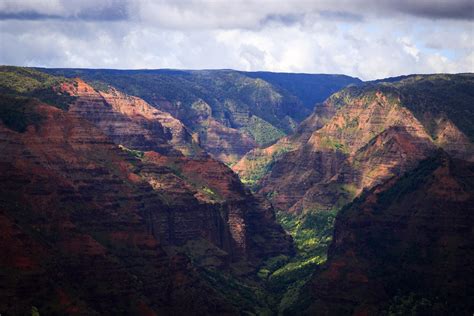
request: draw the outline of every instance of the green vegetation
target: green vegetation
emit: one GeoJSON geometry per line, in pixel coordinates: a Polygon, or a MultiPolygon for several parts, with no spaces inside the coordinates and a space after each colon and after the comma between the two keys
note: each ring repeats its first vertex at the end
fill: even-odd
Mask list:
{"type": "Polygon", "coordinates": [[[261,179],[270,171],[273,164],[273,159],[268,159],[265,157],[257,157],[255,156],[251,157],[248,155],[245,157],[252,162],[253,167],[246,170],[245,174],[241,174],[240,177],[241,182],[253,191],[257,191],[258,187],[258,183],[260,179],[261,179]]]}
{"type": "Polygon", "coordinates": [[[244,173],[239,174],[241,182],[254,191],[257,191],[259,182],[264,176],[270,172],[272,167],[276,160],[286,153],[294,149],[290,146],[276,144],[277,148],[273,153],[273,154],[269,156],[262,152],[261,149],[256,149],[246,154],[244,163],[250,166],[244,173]]]}
{"type": "Polygon", "coordinates": [[[421,315],[446,315],[450,314],[450,310],[446,303],[438,298],[427,298],[422,295],[414,293],[408,293],[410,294],[399,296],[395,296],[392,300],[387,312],[385,313],[389,316],[399,316],[412,315],[416,316],[421,315]]]}
{"type": "Polygon", "coordinates": [[[68,109],[70,103],[74,101],[75,98],[59,91],[59,86],[63,83],[69,81],[66,78],[53,76],[46,74],[30,68],[26,68],[9,66],[0,66],[0,93],[4,95],[21,96],[31,98],[35,98],[43,102],[62,109],[68,109]]]}
{"type": "Polygon", "coordinates": [[[440,119],[447,118],[453,122],[462,132],[468,136],[471,141],[474,141],[474,110],[472,106],[474,103],[474,74],[438,74],[436,75],[413,75],[386,79],[372,82],[357,86],[352,86],[342,90],[332,95],[329,100],[338,107],[351,103],[354,99],[361,99],[368,103],[374,100],[376,91],[380,91],[388,98],[390,103],[398,103],[412,111],[415,116],[427,129],[433,136],[440,119]]]}
{"type": "Polygon", "coordinates": [[[348,150],[344,145],[345,144],[341,143],[337,140],[327,136],[324,136],[321,140],[320,147],[323,148],[340,151],[341,151],[347,154],[348,150]]]}
{"type": "Polygon", "coordinates": [[[13,130],[20,132],[24,132],[28,125],[39,125],[42,119],[40,115],[35,111],[37,100],[43,102],[61,109],[67,109],[69,105],[75,98],[63,93],[59,92],[59,86],[68,80],[64,78],[52,76],[29,68],[6,66],[0,66],[0,119],[5,125],[13,130]]]}
{"type": "Polygon", "coordinates": [[[96,89],[105,90],[111,85],[128,94],[140,97],[152,105],[168,112],[180,120],[194,133],[204,128],[202,120],[210,116],[226,126],[237,129],[252,136],[259,145],[270,144],[283,135],[293,131],[296,123],[300,122],[310,114],[316,102],[320,102],[341,88],[353,83],[360,83],[358,79],[345,76],[301,74],[249,73],[230,70],[181,71],[177,70],[104,70],[82,69],[38,69],[46,73],[70,77],[80,77],[92,84],[96,89]],[[163,104],[163,99],[170,102],[163,104]]]}
{"type": "Polygon", "coordinates": [[[250,77],[262,79],[274,85],[285,89],[299,98],[305,106],[312,110],[315,104],[322,102],[331,94],[351,84],[358,84],[362,83],[359,79],[347,76],[341,75],[317,74],[319,75],[292,73],[282,73],[260,72],[243,73],[250,77]]]}
{"type": "Polygon", "coordinates": [[[472,105],[474,104],[474,74],[469,74],[449,75],[445,74],[443,75],[415,76],[414,75],[393,84],[400,92],[401,104],[413,112],[416,117],[425,125],[430,133],[434,132],[432,127],[437,125],[436,121],[447,116],[454,124],[474,142],[474,109],[472,105]]]}
{"type": "Polygon", "coordinates": [[[120,149],[128,154],[133,157],[138,159],[142,159],[144,156],[144,152],[142,151],[130,149],[122,145],[119,145],[119,147],[120,149]]]}
{"type": "Polygon", "coordinates": [[[40,316],[40,314],[37,307],[33,306],[32,305],[31,312],[31,316],[40,316]]]}
{"type": "Polygon", "coordinates": [[[42,118],[35,110],[34,102],[30,99],[23,97],[18,97],[7,95],[0,95],[0,120],[9,128],[18,132],[25,132],[28,125],[37,125],[41,122],[42,118]]]}
{"type": "Polygon", "coordinates": [[[249,120],[248,126],[244,127],[242,130],[246,132],[251,135],[254,140],[256,141],[259,146],[263,147],[272,143],[281,138],[285,136],[285,133],[264,120],[256,116],[252,116],[249,120]]]}
{"type": "Polygon", "coordinates": [[[271,299],[261,285],[252,281],[236,277],[231,274],[220,271],[216,269],[200,269],[201,276],[215,289],[222,295],[239,311],[241,315],[256,315],[267,316],[274,315],[271,307],[272,303],[271,299]]]}
{"type": "MultiPolygon", "coordinates": [[[[255,116],[271,125],[273,130],[288,132],[292,130],[285,117],[289,116],[296,121],[300,121],[309,114],[309,110],[302,106],[299,100],[284,90],[276,88],[264,80],[251,78],[235,71],[226,70],[208,71],[186,71],[164,70],[130,71],[105,70],[67,69],[40,69],[48,73],[70,77],[80,77],[89,82],[93,82],[95,87],[102,90],[111,85],[128,94],[138,96],[155,106],[169,112],[182,121],[193,131],[199,131],[202,117],[209,115],[229,127],[240,129],[248,128],[252,131],[260,133],[249,118],[255,116]],[[164,108],[161,102],[164,98],[171,103],[164,108]]],[[[268,132],[263,132],[261,141],[266,143],[269,138],[268,132]]]]}
{"type": "Polygon", "coordinates": [[[284,313],[285,311],[294,310],[298,300],[301,290],[317,267],[326,261],[327,250],[332,239],[332,234],[336,211],[314,211],[306,214],[298,215],[289,214],[284,212],[278,212],[277,218],[281,225],[292,235],[298,252],[294,258],[290,258],[283,256],[273,258],[267,261],[260,269],[259,276],[267,281],[267,286],[279,302],[279,312],[284,313]]]}
{"type": "Polygon", "coordinates": [[[265,280],[268,279],[269,275],[273,272],[280,268],[284,265],[287,264],[290,258],[288,256],[282,255],[278,255],[280,256],[273,257],[267,260],[262,267],[260,267],[258,274],[260,278],[265,280]]]}
{"type": "Polygon", "coordinates": [[[219,195],[213,190],[210,188],[206,186],[203,186],[200,191],[207,195],[210,199],[216,201],[220,199],[219,195]]]}
{"type": "Polygon", "coordinates": [[[50,75],[28,68],[8,66],[0,66],[0,86],[2,90],[7,90],[13,91],[20,94],[24,94],[41,88],[53,86],[59,82],[56,78],[50,75]]]}
{"type": "Polygon", "coordinates": [[[208,117],[212,115],[212,110],[210,106],[205,102],[202,100],[198,100],[191,104],[191,109],[195,111],[197,114],[207,118],[208,117]]]}
{"type": "Polygon", "coordinates": [[[304,286],[310,279],[312,274],[318,266],[325,262],[328,247],[331,240],[335,215],[335,211],[327,212],[313,212],[303,215],[293,215],[281,212],[277,214],[278,220],[294,238],[297,251],[295,258],[282,255],[270,258],[261,265],[257,274],[260,281],[245,276],[253,269],[241,263],[232,263],[230,271],[221,268],[225,263],[228,254],[203,239],[190,241],[181,247],[177,248],[179,252],[184,252],[198,269],[202,277],[216,290],[244,314],[255,315],[269,315],[289,313],[298,309],[298,303],[304,286]]]}
{"type": "Polygon", "coordinates": [[[107,84],[101,81],[95,80],[91,80],[93,81],[88,81],[88,84],[96,90],[99,91],[107,92],[110,90],[110,86],[107,84]]]}
{"type": "Polygon", "coordinates": [[[280,223],[286,230],[290,232],[293,237],[300,256],[306,258],[312,258],[316,256],[323,258],[325,258],[327,248],[332,238],[332,231],[335,218],[337,211],[314,211],[302,215],[296,216],[291,214],[280,212],[278,213],[277,218],[280,223]]]}
{"type": "MultiPolygon", "coordinates": [[[[457,206],[459,202],[440,198],[432,188],[432,183],[436,182],[441,170],[450,180],[443,179],[442,181],[456,183],[465,190],[473,187],[472,178],[465,174],[467,169],[463,162],[453,160],[441,150],[435,155],[420,162],[416,168],[406,173],[393,183],[383,184],[364,193],[340,211],[343,226],[341,230],[350,228],[350,241],[354,246],[356,257],[365,259],[366,270],[371,280],[383,280],[388,296],[393,298],[382,315],[430,315],[461,314],[471,308],[468,301],[459,300],[453,297],[453,286],[457,286],[455,281],[447,287],[443,286],[443,281],[433,281],[433,274],[444,275],[438,271],[458,271],[457,260],[453,259],[456,248],[439,250],[438,244],[431,248],[418,242],[423,239],[437,240],[446,234],[430,227],[432,210],[448,210],[462,213],[466,206],[457,206]],[[414,224],[409,229],[398,222],[396,228],[391,227],[388,232],[385,227],[376,224],[395,217],[414,224]],[[369,217],[372,224],[370,228],[356,229],[369,217]],[[408,210],[415,210],[415,214],[408,210]]],[[[344,256],[343,245],[334,256],[344,256]]],[[[457,241],[451,244],[457,245],[457,241]]]]}
{"type": "Polygon", "coordinates": [[[191,260],[196,266],[200,267],[215,268],[223,265],[226,258],[228,254],[208,241],[201,238],[202,239],[192,240],[188,241],[181,249],[191,260]]]}
{"type": "Polygon", "coordinates": [[[431,157],[422,161],[415,170],[409,172],[405,174],[397,181],[396,185],[385,191],[379,196],[379,205],[383,206],[392,204],[395,201],[401,197],[406,195],[410,192],[413,192],[425,182],[426,182],[429,175],[442,164],[442,160],[443,154],[441,156],[437,156],[431,157]]]}
{"type": "Polygon", "coordinates": [[[229,302],[239,311],[244,315],[272,315],[274,314],[271,308],[272,303],[271,298],[266,291],[262,284],[244,276],[239,276],[241,273],[246,274],[252,270],[245,261],[230,263],[231,269],[222,268],[228,264],[229,254],[214,245],[204,238],[189,241],[181,247],[174,247],[175,253],[184,253],[191,261],[193,265],[202,278],[210,287],[214,289],[229,302]]]}
{"type": "Polygon", "coordinates": [[[345,129],[349,131],[352,131],[356,129],[359,125],[359,118],[357,117],[347,122],[346,123],[345,129]]]}
{"type": "Polygon", "coordinates": [[[329,101],[333,103],[337,108],[339,108],[351,103],[355,100],[361,100],[364,104],[369,104],[376,100],[377,96],[376,95],[377,92],[382,92],[386,98],[387,96],[389,103],[398,102],[399,96],[399,91],[394,87],[390,85],[386,85],[370,83],[367,83],[362,85],[356,86],[350,86],[346,88],[335,93],[329,97],[329,101]]]}

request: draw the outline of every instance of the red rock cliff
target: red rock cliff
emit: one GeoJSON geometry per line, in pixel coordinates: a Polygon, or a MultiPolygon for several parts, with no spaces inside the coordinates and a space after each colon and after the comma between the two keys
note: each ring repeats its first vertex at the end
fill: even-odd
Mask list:
{"type": "Polygon", "coordinates": [[[23,134],[0,125],[0,225],[3,229],[0,251],[10,255],[0,260],[2,284],[0,310],[15,314],[27,312],[34,305],[43,313],[55,312],[86,314],[185,314],[198,310],[205,314],[236,314],[236,309],[201,278],[184,252],[169,251],[169,246],[181,247],[190,242],[205,240],[215,249],[220,249],[221,268],[238,261],[252,267],[276,252],[291,253],[291,241],[274,219],[271,207],[245,191],[235,175],[224,165],[204,155],[193,160],[177,153],[160,122],[154,120],[154,113],[147,119],[148,108],[138,100],[123,96],[112,101],[110,96],[89,91],[89,86],[79,82],[76,103],[66,112],[45,104],[29,103],[29,107],[42,118],[38,124],[29,126],[23,134]],[[147,150],[141,158],[119,148],[119,142],[138,150],[147,150]]]}
{"type": "Polygon", "coordinates": [[[474,204],[473,163],[452,159],[443,152],[434,157],[424,161],[415,169],[398,180],[394,179],[367,192],[341,211],[336,220],[334,238],[328,254],[328,260],[324,267],[315,273],[307,289],[311,293],[309,313],[320,313],[326,315],[379,315],[390,310],[406,313],[416,309],[432,315],[447,313],[459,315],[469,315],[473,308],[474,286],[473,244],[474,240],[473,230],[474,218],[472,211],[474,204]]]}

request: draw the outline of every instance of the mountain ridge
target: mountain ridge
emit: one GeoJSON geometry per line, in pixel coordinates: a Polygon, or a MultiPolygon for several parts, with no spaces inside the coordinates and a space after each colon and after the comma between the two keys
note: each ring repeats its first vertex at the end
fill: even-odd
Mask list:
{"type": "MultiPolygon", "coordinates": [[[[8,255],[0,259],[0,293],[9,300],[0,300],[0,309],[16,314],[28,313],[30,307],[45,313],[108,314],[187,314],[191,313],[235,315],[244,313],[270,315],[317,311],[357,313],[404,312],[428,307],[435,311],[450,310],[436,299],[447,295],[464,312],[466,299],[455,293],[465,290],[468,279],[452,272],[457,260],[442,264],[443,253],[460,259],[466,253],[455,246],[470,247],[466,227],[473,221],[463,210],[473,205],[469,181],[474,156],[470,128],[472,75],[406,76],[397,81],[351,85],[324,98],[308,116],[301,111],[301,123],[286,118],[292,105],[298,111],[311,104],[303,104],[312,83],[307,81],[297,92],[288,93],[301,83],[297,80],[283,89],[281,80],[293,77],[247,78],[235,71],[197,71],[182,78],[184,71],[164,70],[167,77],[134,79],[128,88],[145,94],[153,83],[170,95],[177,94],[173,102],[157,96],[152,103],[107,82],[69,72],[70,78],[55,76],[29,68],[0,67],[0,225],[3,230],[0,250],[8,255]],[[397,277],[420,268],[424,286],[407,292],[397,277]],[[439,255],[409,257],[421,241],[425,252],[435,251],[439,255]],[[390,264],[383,263],[388,245],[395,239],[399,253],[392,251],[390,264]],[[396,233],[415,223],[422,238],[409,232],[398,237],[396,233]],[[447,291],[428,292],[430,275],[437,287],[447,285],[447,291]],[[376,272],[386,266],[393,279],[380,279],[376,272]],[[433,230],[440,236],[440,242],[430,242],[429,232],[433,230]],[[228,167],[237,156],[246,153],[233,168],[239,177],[228,167]],[[262,113],[275,116],[272,124],[258,116],[262,113]],[[188,112],[187,123],[174,116],[188,112]],[[428,261],[440,264],[437,274],[428,261]],[[256,139],[272,145],[259,148],[256,139]],[[289,124],[284,134],[277,124],[289,124]],[[455,282],[448,285],[445,274],[455,282]],[[210,99],[195,98],[200,93],[210,99]],[[436,205],[436,212],[430,210],[429,205],[436,205]],[[161,109],[152,104],[159,100],[161,109]],[[417,189],[428,182],[433,185],[417,189]]],[[[125,85],[130,77],[119,77],[125,85]]]]}
{"type": "Polygon", "coordinates": [[[239,310],[270,309],[265,301],[258,301],[247,293],[262,291],[253,281],[259,265],[273,256],[294,253],[291,239],[276,222],[271,204],[254,196],[242,186],[238,178],[227,166],[205,154],[187,156],[174,149],[155,114],[157,110],[140,100],[115,91],[109,95],[101,94],[82,81],[47,77],[46,83],[61,100],[64,93],[71,96],[68,107],[47,104],[34,97],[36,89],[25,92],[29,97],[20,116],[10,116],[16,104],[3,97],[10,108],[1,112],[0,139],[2,150],[0,154],[0,225],[5,228],[0,245],[2,253],[12,254],[0,260],[1,296],[9,299],[0,301],[0,309],[17,314],[27,313],[32,305],[44,313],[62,313],[95,314],[120,313],[147,314],[153,313],[176,314],[189,313],[201,307],[203,313],[237,314],[239,310]],[[16,130],[2,122],[7,118],[18,120],[27,118],[35,113],[39,118],[33,125],[27,119],[25,128],[16,130]],[[225,292],[219,291],[218,279],[236,283],[237,278],[239,283],[225,292]],[[154,136],[149,139],[142,137],[148,132],[154,136]]]}
{"type": "Polygon", "coordinates": [[[449,311],[467,316],[472,308],[473,285],[471,257],[473,237],[470,228],[474,220],[468,209],[474,204],[474,196],[472,179],[473,163],[453,159],[441,150],[420,163],[417,167],[400,178],[382,184],[367,192],[343,209],[336,218],[334,241],[330,247],[327,262],[307,285],[312,299],[302,298],[309,307],[309,314],[318,311],[329,315],[362,313],[368,315],[377,315],[381,313],[416,313],[441,314],[449,311]]]}
{"type": "MultiPolygon", "coordinates": [[[[336,93],[326,100],[324,104],[316,107],[315,113],[300,126],[300,132],[289,138],[282,139],[279,143],[267,148],[288,148],[279,155],[263,154],[267,149],[254,151],[259,155],[252,157],[252,151],[233,167],[242,176],[244,182],[256,172],[251,170],[267,169],[255,179],[262,194],[270,195],[276,206],[282,209],[289,209],[302,199],[313,184],[323,184],[330,180],[337,186],[342,187],[330,178],[344,172],[355,173],[342,166],[348,163],[347,167],[352,166],[357,169],[354,158],[355,153],[380,133],[393,126],[402,126],[417,138],[424,139],[425,147],[443,147],[457,158],[473,159],[474,145],[467,139],[472,136],[470,129],[463,122],[474,120],[474,114],[468,103],[474,100],[474,96],[466,97],[458,107],[463,115],[459,116],[448,115],[444,113],[445,106],[440,96],[453,90],[447,86],[460,86],[456,89],[474,85],[473,75],[436,75],[419,78],[414,82],[396,82],[401,87],[369,84],[356,87],[348,87],[336,93]],[[431,112],[417,109],[417,104],[424,110],[430,106],[423,100],[428,92],[423,92],[427,84],[433,84],[437,95],[429,95],[430,100],[434,100],[431,112]],[[414,100],[412,95],[416,93],[415,84],[420,84],[421,93],[414,100]],[[462,130],[453,122],[462,122],[462,130]],[[405,100],[415,101],[407,105],[405,100]]],[[[389,177],[390,170],[386,175],[380,174],[378,182],[389,177]]],[[[298,212],[313,208],[296,206],[298,212]]],[[[334,196],[338,192],[328,191],[327,196],[334,196]]],[[[323,209],[333,205],[333,201],[326,205],[322,205],[323,209]]],[[[404,159],[400,155],[398,164],[402,164],[404,159]]],[[[359,193],[365,186],[357,188],[359,193]]],[[[464,92],[461,96],[468,95],[464,92]]]]}
{"type": "MultiPolygon", "coordinates": [[[[291,81],[283,84],[277,80],[266,80],[255,73],[230,70],[107,70],[80,69],[41,69],[45,72],[70,77],[79,76],[100,88],[106,89],[106,85],[112,85],[131,95],[140,97],[158,109],[168,112],[183,123],[200,141],[205,150],[217,158],[229,164],[233,164],[250,149],[274,142],[279,138],[293,131],[294,127],[309,114],[316,102],[329,96],[333,91],[351,83],[360,83],[358,79],[346,76],[316,75],[301,75],[300,82],[319,89],[307,89],[314,95],[310,101],[304,101],[293,92],[304,91],[297,85],[293,85],[291,81]]],[[[294,74],[261,73],[268,77],[300,77],[294,74]]]]}

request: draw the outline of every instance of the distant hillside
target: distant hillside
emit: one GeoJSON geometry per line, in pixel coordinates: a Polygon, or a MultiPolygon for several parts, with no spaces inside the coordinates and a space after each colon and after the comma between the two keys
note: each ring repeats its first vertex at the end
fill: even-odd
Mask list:
{"type": "Polygon", "coordinates": [[[402,78],[398,81],[393,82],[391,85],[399,91],[402,104],[413,112],[418,119],[426,126],[432,136],[436,133],[437,120],[441,118],[446,118],[453,122],[473,143],[474,141],[474,102],[474,74],[459,74],[455,75],[447,74],[438,74],[436,75],[415,75],[402,78]]]}
{"type": "MultiPolygon", "coordinates": [[[[322,96],[317,89],[333,79],[325,75],[245,73],[230,70],[212,71],[148,70],[134,71],[104,70],[39,70],[31,68],[0,66],[0,254],[0,298],[0,310],[10,314],[99,314],[188,315],[198,311],[204,315],[298,315],[307,310],[310,314],[415,315],[471,314],[472,308],[472,226],[474,149],[472,139],[474,74],[415,76],[347,86],[317,105],[308,117],[310,103],[322,96]],[[227,166],[207,153],[230,164],[245,154],[233,168],[240,178],[227,166]],[[261,193],[254,195],[242,183],[261,193]]],[[[344,76],[336,76],[333,84],[344,82],[344,76]]]]}
{"type": "Polygon", "coordinates": [[[324,74],[287,73],[261,72],[242,72],[246,75],[250,77],[262,79],[276,86],[283,88],[299,98],[305,106],[312,110],[315,104],[323,102],[328,96],[349,85],[358,85],[363,83],[360,79],[344,75],[324,74]]]}
{"type": "MultiPolygon", "coordinates": [[[[343,89],[334,94],[314,110],[313,114],[301,123],[293,134],[285,137],[269,147],[254,149],[247,154],[232,168],[248,186],[268,197],[279,211],[280,222],[293,236],[299,254],[290,263],[269,275],[269,279],[284,296],[279,310],[291,314],[300,314],[301,306],[296,297],[308,292],[304,285],[318,265],[323,261],[332,237],[333,220],[338,211],[363,192],[392,179],[400,177],[417,166],[420,161],[432,156],[440,147],[451,156],[466,160],[474,160],[474,147],[472,140],[474,74],[447,75],[409,76],[390,82],[368,83],[343,89]]],[[[325,292],[324,288],[319,289],[322,303],[316,306],[317,310],[331,302],[324,295],[333,295],[336,307],[341,301],[352,300],[353,291],[341,286],[340,291],[345,297],[338,296],[337,290],[325,292]]],[[[353,314],[340,311],[328,315],[353,314]]],[[[353,214],[363,211],[353,206],[353,214]]],[[[419,196],[432,194],[428,190],[419,196]]],[[[341,276],[340,281],[350,283],[341,276]]],[[[365,227],[363,222],[356,227],[365,227]]],[[[321,282],[319,277],[313,284],[321,282]]],[[[409,293],[403,300],[410,299],[409,293]]]]}
{"type": "Polygon", "coordinates": [[[294,304],[293,313],[302,314],[301,310],[309,307],[308,314],[339,315],[471,315],[474,307],[474,252],[473,217],[474,197],[474,164],[452,158],[441,152],[421,162],[418,167],[404,175],[398,181],[394,179],[366,192],[340,212],[336,219],[334,238],[329,250],[327,263],[316,272],[300,297],[299,304],[294,304]]]}
{"type": "Polygon", "coordinates": [[[470,160],[474,157],[473,137],[474,107],[474,74],[447,75],[404,76],[401,81],[370,83],[346,88],[334,94],[299,126],[296,133],[267,148],[251,151],[233,168],[244,180],[259,188],[261,192],[267,194],[280,209],[298,212],[325,209],[339,208],[359,194],[364,188],[368,188],[394,175],[400,175],[435,148],[439,146],[455,157],[470,160]]]}
{"type": "Polygon", "coordinates": [[[39,69],[45,72],[68,77],[79,77],[91,83],[97,88],[106,90],[109,84],[129,94],[142,98],[156,108],[170,113],[184,123],[200,142],[204,149],[220,160],[229,163],[233,163],[250,150],[259,146],[270,144],[285,135],[293,132],[295,126],[310,114],[315,103],[325,99],[332,93],[349,84],[360,83],[359,79],[338,75],[287,74],[279,73],[251,73],[229,70],[201,70],[197,71],[173,70],[105,70],[83,69],[39,69]]]}
{"type": "Polygon", "coordinates": [[[259,267],[274,257],[290,257],[293,253],[292,240],[276,222],[273,210],[269,203],[251,194],[228,167],[202,152],[180,121],[153,107],[140,98],[128,95],[113,87],[108,87],[107,92],[98,90],[79,78],[67,79],[20,67],[0,67],[0,254],[0,311],[9,315],[31,315],[38,311],[42,315],[189,315],[198,310],[204,315],[271,314],[272,308],[262,283],[257,283],[259,267]]]}

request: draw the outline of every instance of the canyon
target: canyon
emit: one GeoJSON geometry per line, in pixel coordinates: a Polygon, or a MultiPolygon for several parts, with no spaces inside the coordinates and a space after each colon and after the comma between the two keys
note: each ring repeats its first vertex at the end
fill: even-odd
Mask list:
{"type": "Polygon", "coordinates": [[[301,300],[308,302],[307,314],[360,314],[373,315],[387,313],[421,313],[436,314],[452,313],[465,316],[473,307],[473,256],[472,207],[474,202],[473,163],[454,159],[441,151],[421,162],[418,167],[401,177],[377,186],[365,193],[341,211],[335,226],[334,240],[329,250],[328,261],[314,276],[307,288],[308,297],[301,300]]]}
{"type": "Polygon", "coordinates": [[[292,315],[296,314],[367,315],[420,313],[471,315],[473,297],[473,231],[474,185],[473,74],[413,75],[365,83],[355,78],[339,75],[315,75],[232,71],[48,69],[1,66],[0,73],[0,253],[0,313],[27,314],[34,308],[42,314],[100,315],[105,314],[170,315],[292,315]]]}
{"type": "Polygon", "coordinates": [[[471,120],[473,115],[469,105],[474,101],[473,97],[468,95],[461,98],[467,113],[450,118],[446,109],[438,109],[445,103],[456,102],[421,89],[427,81],[431,83],[433,91],[446,89],[445,84],[451,84],[456,79],[459,85],[472,84],[473,76],[465,75],[454,78],[442,78],[426,76],[412,82],[412,78],[398,83],[382,83],[370,84],[360,87],[349,87],[334,94],[321,105],[315,107],[315,112],[302,123],[293,135],[282,139],[272,146],[251,151],[236,164],[233,168],[245,182],[252,182],[260,193],[269,197],[277,208],[295,213],[340,208],[349,202],[363,191],[403,173],[416,166],[418,162],[429,156],[437,148],[442,148],[454,157],[473,161],[474,148],[470,138],[473,134],[469,127],[462,122],[467,118],[471,120]],[[419,85],[418,97],[422,100],[407,104],[406,88],[414,89],[419,85]],[[427,105],[424,98],[430,98],[430,109],[421,112],[419,108],[427,105]]]}
{"type": "MultiPolygon", "coordinates": [[[[396,233],[384,228],[385,222],[373,222],[356,203],[348,218],[344,214],[349,204],[375,188],[395,181],[419,167],[420,163],[437,155],[440,150],[448,157],[451,165],[463,165],[467,175],[473,160],[472,127],[464,122],[474,120],[472,109],[473,98],[466,86],[472,87],[474,78],[471,74],[451,75],[412,76],[392,79],[388,82],[369,83],[356,87],[348,87],[334,94],[323,103],[316,106],[313,114],[300,124],[294,134],[283,138],[271,146],[250,151],[233,167],[243,181],[259,194],[266,196],[276,208],[281,222],[294,238],[299,254],[292,263],[293,270],[286,286],[291,289],[291,300],[285,300],[284,314],[319,313],[331,315],[360,314],[376,315],[393,310],[409,308],[400,314],[411,313],[424,298],[430,302],[426,308],[435,310],[439,297],[448,297],[465,305],[458,310],[465,314],[472,294],[465,296],[451,293],[434,294],[427,282],[411,293],[401,284],[376,283],[391,289],[383,301],[375,299],[367,307],[362,303],[372,295],[368,292],[355,296],[363,287],[352,287],[352,279],[360,276],[357,264],[352,265],[353,253],[359,251],[363,254],[353,260],[367,260],[368,264],[364,273],[371,273],[376,264],[372,257],[378,258],[378,252],[366,253],[371,245],[362,240],[354,241],[354,234],[366,234],[383,247],[389,247],[396,233]],[[331,258],[338,234],[348,234],[347,252],[331,258]],[[328,269],[332,271],[338,264],[347,268],[344,273],[326,277],[326,272],[319,272],[327,253],[328,269]],[[338,224],[355,219],[357,212],[362,212],[361,219],[353,226],[341,228],[338,224]],[[300,280],[312,280],[313,288],[304,285],[300,280]],[[328,230],[328,223],[335,223],[334,230],[328,230]],[[304,306],[312,306],[307,311],[304,306]]],[[[449,214],[450,206],[440,203],[442,209],[425,218],[434,225],[444,225],[446,218],[462,217],[468,226],[474,224],[468,214],[472,207],[472,184],[463,180],[466,202],[456,206],[460,213],[437,217],[433,214],[449,214]]],[[[405,208],[397,204],[396,215],[382,212],[391,205],[380,204],[380,221],[389,221],[391,216],[399,217],[400,225],[408,225],[409,215],[403,212],[417,211],[418,204],[405,208]]],[[[426,209],[437,199],[443,200],[443,196],[436,196],[442,189],[430,190],[425,188],[419,191],[418,203],[426,203],[426,209]]],[[[469,243],[473,240],[464,227],[453,234],[469,243]]],[[[393,268],[408,272],[403,259],[393,262],[393,268]]],[[[457,278],[448,282],[460,283],[464,289],[470,281],[457,278]]],[[[431,229],[420,224],[419,233],[430,235],[431,229]]],[[[404,242],[418,248],[417,239],[408,238],[404,242]]],[[[443,234],[443,228],[436,226],[431,231],[443,234]]],[[[439,267],[446,283],[448,272],[439,267]]],[[[425,269],[430,272],[432,268],[427,259],[425,269]]],[[[374,284],[370,291],[380,291],[374,284]]],[[[405,190],[399,199],[410,194],[405,190]]],[[[468,250],[459,250],[459,257],[468,250]]],[[[437,255],[443,256],[441,249],[437,255]]]]}
{"type": "Polygon", "coordinates": [[[30,115],[35,114],[39,120],[22,131],[16,131],[3,124],[1,130],[2,148],[1,161],[2,223],[5,233],[1,253],[11,254],[2,259],[2,297],[11,298],[3,301],[0,309],[18,314],[33,306],[46,313],[56,312],[84,314],[123,313],[186,313],[206,305],[210,309],[203,313],[236,313],[236,303],[216,292],[197,270],[212,267],[227,272],[229,276],[251,274],[262,261],[276,253],[292,255],[291,239],[276,222],[270,204],[254,196],[240,184],[238,178],[228,167],[202,152],[177,121],[152,108],[145,101],[113,91],[102,95],[80,79],[59,84],[58,91],[74,98],[67,111],[31,98],[21,100],[30,115]],[[204,299],[197,293],[208,292],[204,299]]]}
{"type": "Polygon", "coordinates": [[[338,90],[350,84],[357,84],[361,82],[358,78],[340,75],[284,74],[260,72],[244,72],[229,70],[208,70],[196,71],[174,70],[129,70],[59,69],[37,69],[53,75],[59,75],[71,78],[78,77],[97,85],[96,88],[107,90],[110,85],[128,94],[140,97],[154,107],[170,114],[181,121],[200,142],[203,149],[218,159],[231,165],[238,161],[249,150],[275,141],[279,138],[292,132],[298,123],[310,113],[315,103],[322,101],[338,90]]]}

